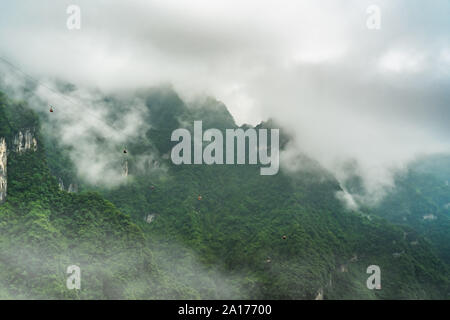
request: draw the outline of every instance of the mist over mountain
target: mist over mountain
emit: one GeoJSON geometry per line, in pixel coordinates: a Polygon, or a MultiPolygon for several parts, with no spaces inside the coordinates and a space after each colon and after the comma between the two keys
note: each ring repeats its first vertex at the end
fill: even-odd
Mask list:
{"type": "MultiPolygon", "coordinates": [[[[284,158],[290,158],[305,153],[335,175],[343,186],[354,175],[346,169],[351,165],[361,178],[366,193],[351,201],[372,204],[379,201],[394,185],[396,172],[404,170],[417,156],[449,152],[448,107],[449,64],[448,21],[449,3],[444,0],[434,1],[432,5],[425,5],[418,1],[351,1],[344,4],[326,0],[316,1],[248,1],[244,3],[232,1],[196,1],[195,5],[188,1],[99,1],[95,5],[90,1],[78,1],[82,17],[81,30],[67,30],[67,2],[47,1],[36,3],[4,4],[0,30],[1,55],[38,78],[47,79],[50,85],[55,78],[76,85],[75,97],[80,98],[85,94],[86,107],[100,119],[106,114],[101,104],[89,106],[90,101],[97,101],[91,88],[98,88],[107,95],[170,83],[186,103],[200,96],[211,96],[225,103],[238,124],[248,123],[255,125],[268,119],[275,119],[293,138],[284,158]],[[382,10],[380,30],[369,30],[366,25],[368,5],[376,5],[382,10]]],[[[139,128],[140,108],[139,101],[126,101],[131,110],[118,126],[133,136],[132,122],[139,128]]],[[[44,102],[74,109],[42,89],[37,88],[44,102]]],[[[104,172],[91,166],[84,176],[90,177],[111,176],[114,172],[104,172]]],[[[81,125],[109,131],[90,116],[81,125]]],[[[73,110],[76,118],[85,117],[86,113],[73,110]]],[[[99,162],[103,168],[107,163],[105,154],[99,162]]],[[[119,141],[120,137],[111,132],[106,134],[119,141]]]]}
{"type": "MultiPolygon", "coordinates": [[[[38,2],[2,3],[0,31],[0,299],[450,299],[450,134],[449,125],[450,85],[449,1],[439,0],[427,5],[417,1],[277,1],[115,1],[77,1],[81,16],[80,29],[67,28],[68,2],[42,1],[38,2]],[[201,120],[203,132],[210,129],[226,138],[226,130],[279,130],[279,170],[273,175],[261,175],[262,164],[249,164],[250,155],[244,154],[245,164],[175,164],[170,154],[176,144],[171,134],[180,129],[192,138],[192,151],[213,145],[195,135],[196,122],[201,120]],[[76,265],[82,272],[81,289],[73,290],[67,286],[67,267],[76,265]],[[367,24],[372,4],[381,10],[380,28],[370,29],[367,24]],[[369,287],[368,278],[372,266],[381,268],[381,286],[369,287]]],[[[252,151],[274,154],[271,143],[264,145],[258,140],[252,151]]],[[[213,155],[229,153],[224,142],[213,155]]]]}
{"type": "MultiPolygon", "coordinates": [[[[238,128],[225,105],[212,98],[197,99],[197,103],[186,104],[171,87],[165,87],[137,91],[134,95],[107,96],[97,93],[95,103],[102,107],[106,130],[99,126],[71,128],[69,116],[57,115],[66,111],[57,105],[52,113],[37,103],[16,102],[2,95],[2,132],[8,144],[8,189],[6,202],[0,206],[3,230],[1,253],[3,296],[31,298],[136,298],[140,299],[179,298],[312,299],[319,297],[329,299],[418,299],[447,298],[449,287],[448,259],[445,252],[444,238],[437,233],[431,239],[426,231],[411,224],[391,224],[394,218],[382,206],[379,212],[370,208],[348,208],[339,198],[343,187],[333,174],[307,155],[299,155],[301,170],[283,169],[276,176],[261,176],[257,165],[174,165],[168,156],[174,143],[170,141],[171,132],[180,126],[192,130],[193,121],[203,119],[203,128],[238,128]],[[140,123],[146,124],[117,139],[102,136],[114,127],[127,126],[122,119],[127,116],[127,101],[137,101],[140,123]],[[65,289],[65,266],[79,263],[87,284],[77,297],[65,289]],[[37,141],[37,148],[14,153],[14,136],[29,129],[37,141]],[[379,265],[383,271],[383,290],[366,289],[367,269],[368,265],[379,265]],[[82,163],[98,167],[100,175],[109,172],[121,180],[95,180],[95,174],[87,178],[82,163]],[[73,141],[61,139],[69,130],[82,131],[73,141]],[[108,158],[107,172],[99,164],[102,157],[108,158]],[[14,245],[22,245],[33,253],[15,249],[14,245]],[[81,144],[91,144],[91,149],[76,146],[77,141],[81,144]],[[27,283],[36,283],[32,292],[27,287],[27,283]],[[76,183],[77,190],[66,188],[76,183]],[[128,164],[125,176],[123,162],[128,164]],[[45,254],[33,255],[43,250],[45,254]]],[[[281,150],[289,147],[291,136],[282,133],[281,150]]],[[[261,123],[258,127],[278,126],[275,121],[261,123]]],[[[360,185],[347,188],[356,194],[360,185]]],[[[440,214],[439,219],[448,219],[448,212],[440,214]]]]}

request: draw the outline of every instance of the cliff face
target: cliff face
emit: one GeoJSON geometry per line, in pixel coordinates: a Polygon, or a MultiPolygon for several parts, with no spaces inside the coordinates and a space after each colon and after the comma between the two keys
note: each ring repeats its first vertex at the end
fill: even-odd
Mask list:
{"type": "MultiPolygon", "coordinates": [[[[35,151],[37,150],[37,141],[33,134],[33,130],[29,129],[25,129],[24,132],[20,131],[14,136],[13,140],[13,144],[12,152],[22,153],[28,150],[35,151]]],[[[7,143],[6,138],[0,136],[0,204],[6,200],[7,190],[7,156],[8,158],[7,149],[7,143]]]]}
{"type": "Polygon", "coordinates": [[[70,193],[77,193],[78,191],[78,185],[73,183],[70,183],[67,189],[66,188],[62,179],[63,178],[59,178],[59,183],[58,181],[59,187],[59,189],[62,191],[66,191],[70,193]]]}
{"type": "Polygon", "coordinates": [[[14,151],[20,153],[30,149],[34,151],[38,150],[37,149],[37,141],[35,137],[33,135],[31,130],[27,128],[24,132],[20,131],[18,133],[14,138],[13,143],[14,147],[14,151]]]}
{"type": "Polygon", "coordinates": [[[1,203],[6,199],[7,185],[7,150],[6,139],[4,138],[0,138],[0,203],[1,203]]]}

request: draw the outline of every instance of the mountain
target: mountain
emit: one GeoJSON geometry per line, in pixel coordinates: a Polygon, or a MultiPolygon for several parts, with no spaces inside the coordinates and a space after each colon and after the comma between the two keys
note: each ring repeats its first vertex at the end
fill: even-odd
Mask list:
{"type": "Polygon", "coordinates": [[[167,298],[190,295],[189,290],[170,285],[155,266],[151,252],[147,247],[144,233],[129,217],[119,211],[113,204],[94,192],[78,194],[61,191],[56,178],[51,175],[47,164],[45,147],[42,142],[37,115],[20,102],[14,102],[1,93],[0,98],[0,135],[7,146],[7,201],[0,205],[0,299],[118,299],[167,298]],[[67,290],[66,285],[67,274],[66,270],[69,265],[79,265],[82,271],[82,290],[67,290]],[[27,145],[27,134],[35,144],[27,145]]]}
{"type": "Polygon", "coordinates": [[[409,237],[411,243],[416,243],[420,241],[415,238],[415,233],[418,234],[434,245],[441,259],[447,263],[450,263],[450,190],[449,182],[450,178],[450,157],[447,155],[435,155],[420,158],[410,165],[406,172],[397,176],[396,183],[396,189],[384,198],[382,202],[374,209],[374,213],[396,224],[408,227],[413,231],[409,237]]]}
{"type": "MultiPolygon", "coordinates": [[[[187,104],[169,87],[138,91],[135,95],[145,103],[146,112],[143,120],[150,126],[140,137],[126,142],[126,156],[117,145],[117,158],[126,163],[126,176],[119,186],[93,185],[79,178],[68,147],[59,141],[58,133],[42,126],[46,116],[33,112],[23,103],[15,102],[2,95],[0,102],[0,138],[5,138],[8,149],[7,164],[7,199],[0,207],[0,279],[3,297],[50,298],[154,299],[160,298],[331,299],[449,299],[449,268],[441,247],[424,233],[389,219],[382,206],[376,211],[366,208],[356,211],[349,210],[336,198],[336,193],[342,190],[337,180],[328,172],[306,156],[298,161],[310,162],[312,170],[292,173],[282,169],[274,176],[261,176],[258,165],[174,165],[170,159],[170,151],[175,144],[170,138],[173,130],[183,127],[191,131],[194,120],[203,120],[203,128],[234,129],[238,127],[224,105],[210,97],[187,104]],[[80,265],[83,277],[81,291],[65,289],[65,266],[80,265]],[[366,287],[367,267],[377,264],[381,269],[382,290],[371,290],[366,287]],[[19,133],[30,132],[38,147],[15,152],[14,140],[19,133]],[[61,190],[59,179],[64,185],[77,184],[78,193],[61,190]],[[152,158],[145,157],[151,151],[152,158]]],[[[117,97],[104,97],[112,105],[113,114],[110,121],[120,118],[125,109],[117,97]]],[[[260,124],[257,128],[279,128],[273,121],[260,124]]],[[[281,129],[281,146],[285,147],[289,137],[281,129]]],[[[106,142],[100,141],[97,147],[106,147],[106,142]]]]}

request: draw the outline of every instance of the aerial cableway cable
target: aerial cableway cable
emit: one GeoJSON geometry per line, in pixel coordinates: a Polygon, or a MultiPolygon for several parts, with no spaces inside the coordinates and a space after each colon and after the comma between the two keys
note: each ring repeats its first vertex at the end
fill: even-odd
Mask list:
{"type": "MultiPolygon", "coordinates": [[[[63,99],[68,103],[78,108],[82,108],[83,112],[87,112],[91,116],[115,131],[120,132],[120,129],[113,124],[108,122],[104,119],[99,118],[93,113],[89,111],[89,108],[84,108],[81,104],[74,100],[70,97],[51,87],[43,83],[39,80],[25,72],[5,58],[0,55],[0,60],[18,74],[22,75],[36,84],[48,90],[63,99]]],[[[50,113],[54,113],[60,106],[55,107],[55,104],[51,104],[49,110],[50,113]]],[[[250,242],[254,240],[259,234],[259,231],[251,237],[250,242]]],[[[71,110],[66,108],[70,113],[78,115],[78,112],[71,110]]],[[[123,150],[123,154],[126,155],[128,154],[126,147],[123,150]]],[[[270,263],[272,258],[268,257],[265,263],[270,263]]],[[[200,194],[197,198],[198,202],[202,200],[202,197],[200,194]]],[[[288,237],[284,234],[281,238],[285,241],[288,237]]],[[[133,138],[126,134],[121,134],[126,138],[133,138]]],[[[41,99],[34,91],[32,94],[41,99]]],[[[277,217],[275,216],[269,221],[272,222],[277,217]]],[[[150,188],[154,191],[154,185],[150,188]]]]}
{"type": "MultiPolygon", "coordinates": [[[[105,125],[111,129],[120,133],[120,129],[112,123],[100,118],[94,113],[89,111],[89,108],[85,108],[78,102],[72,99],[72,98],[45,84],[36,78],[25,72],[20,68],[15,65],[8,60],[1,56],[0,55],[0,60],[18,74],[22,75],[36,84],[48,90],[54,94],[65,100],[66,102],[83,110],[82,112],[85,112],[105,125]]],[[[49,112],[54,113],[60,106],[55,107],[55,103],[49,106],[49,112]]],[[[78,115],[78,112],[65,108],[67,111],[75,115],[78,115]]],[[[120,134],[126,138],[133,138],[126,134],[120,134]]],[[[32,94],[41,99],[34,91],[32,94]]],[[[128,152],[124,152],[125,155],[128,152]]]]}

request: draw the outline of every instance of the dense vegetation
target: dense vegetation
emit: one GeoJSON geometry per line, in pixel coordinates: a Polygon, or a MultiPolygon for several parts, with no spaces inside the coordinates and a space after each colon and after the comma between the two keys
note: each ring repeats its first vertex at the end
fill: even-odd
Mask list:
{"type": "MultiPolygon", "coordinates": [[[[36,152],[29,150],[21,154],[10,152],[8,158],[8,201],[0,207],[0,298],[46,299],[57,298],[106,299],[131,298],[169,298],[179,296],[189,296],[189,289],[178,289],[176,285],[169,285],[156,268],[150,251],[146,246],[144,234],[130,219],[97,193],[91,192],[76,194],[60,191],[55,177],[51,176],[47,165],[44,146],[40,145],[36,152]],[[67,290],[66,285],[66,267],[74,264],[80,266],[82,273],[82,290],[67,290]]],[[[0,98],[0,111],[3,135],[11,142],[14,133],[25,128],[35,127],[38,140],[42,141],[39,134],[37,117],[20,103],[11,103],[3,94],[0,98]],[[6,117],[9,113],[15,117],[6,117]]]]}
{"type": "MultiPolygon", "coordinates": [[[[430,157],[420,159],[411,165],[407,172],[397,177],[396,185],[396,189],[386,197],[382,203],[376,208],[375,212],[379,215],[397,224],[408,226],[433,244],[440,256],[447,264],[450,263],[450,187],[449,183],[450,179],[450,157],[443,155],[437,155],[430,157]]],[[[412,238],[413,244],[417,241],[412,238]]]]}
{"type": "Polygon", "coordinates": [[[320,291],[329,299],[419,299],[449,298],[449,269],[440,242],[432,242],[418,229],[388,222],[388,215],[378,218],[366,209],[359,212],[348,211],[334,195],[341,188],[333,176],[318,166],[309,172],[287,173],[282,171],[274,176],[260,176],[258,166],[240,165],[194,165],[174,166],[165,155],[171,150],[170,135],[174,128],[192,125],[194,120],[203,120],[204,128],[236,128],[235,123],[224,105],[210,98],[192,106],[188,106],[171,90],[167,88],[139,92],[149,110],[147,121],[152,125],[140,140],[127,143],[130,175],[125,183],[115,188],[100,187],[82,184],[78,194],[59,191],[57,177],[76,182],[75,169],[64,146],[58,145],[56,136],[47,131],[41,138],[38,117],[23,104],[11,102],[4,95],[0,98],[0,136],[10,137],[21,128],[34,127],[40,144],[37,152],[11,153],[8,160],[9,185],[7,202],[0,206],[0,280],[2,298],[144,298],[233,298],[314,299],[320,291]],[[65,286],[65,267],[77,263],[82,269],[82,290],[68,291],[65,286]],[[368,265],[379,265],[382,272],[382,290],[369,290],[366,286],[368,265]],[[135,158],[150,149],[157,157],[159,166],[167,170],[153,170],[152,165],[138,171],[135,158]],[[147,221],[149,214],[154,220],[147,221]]]}

